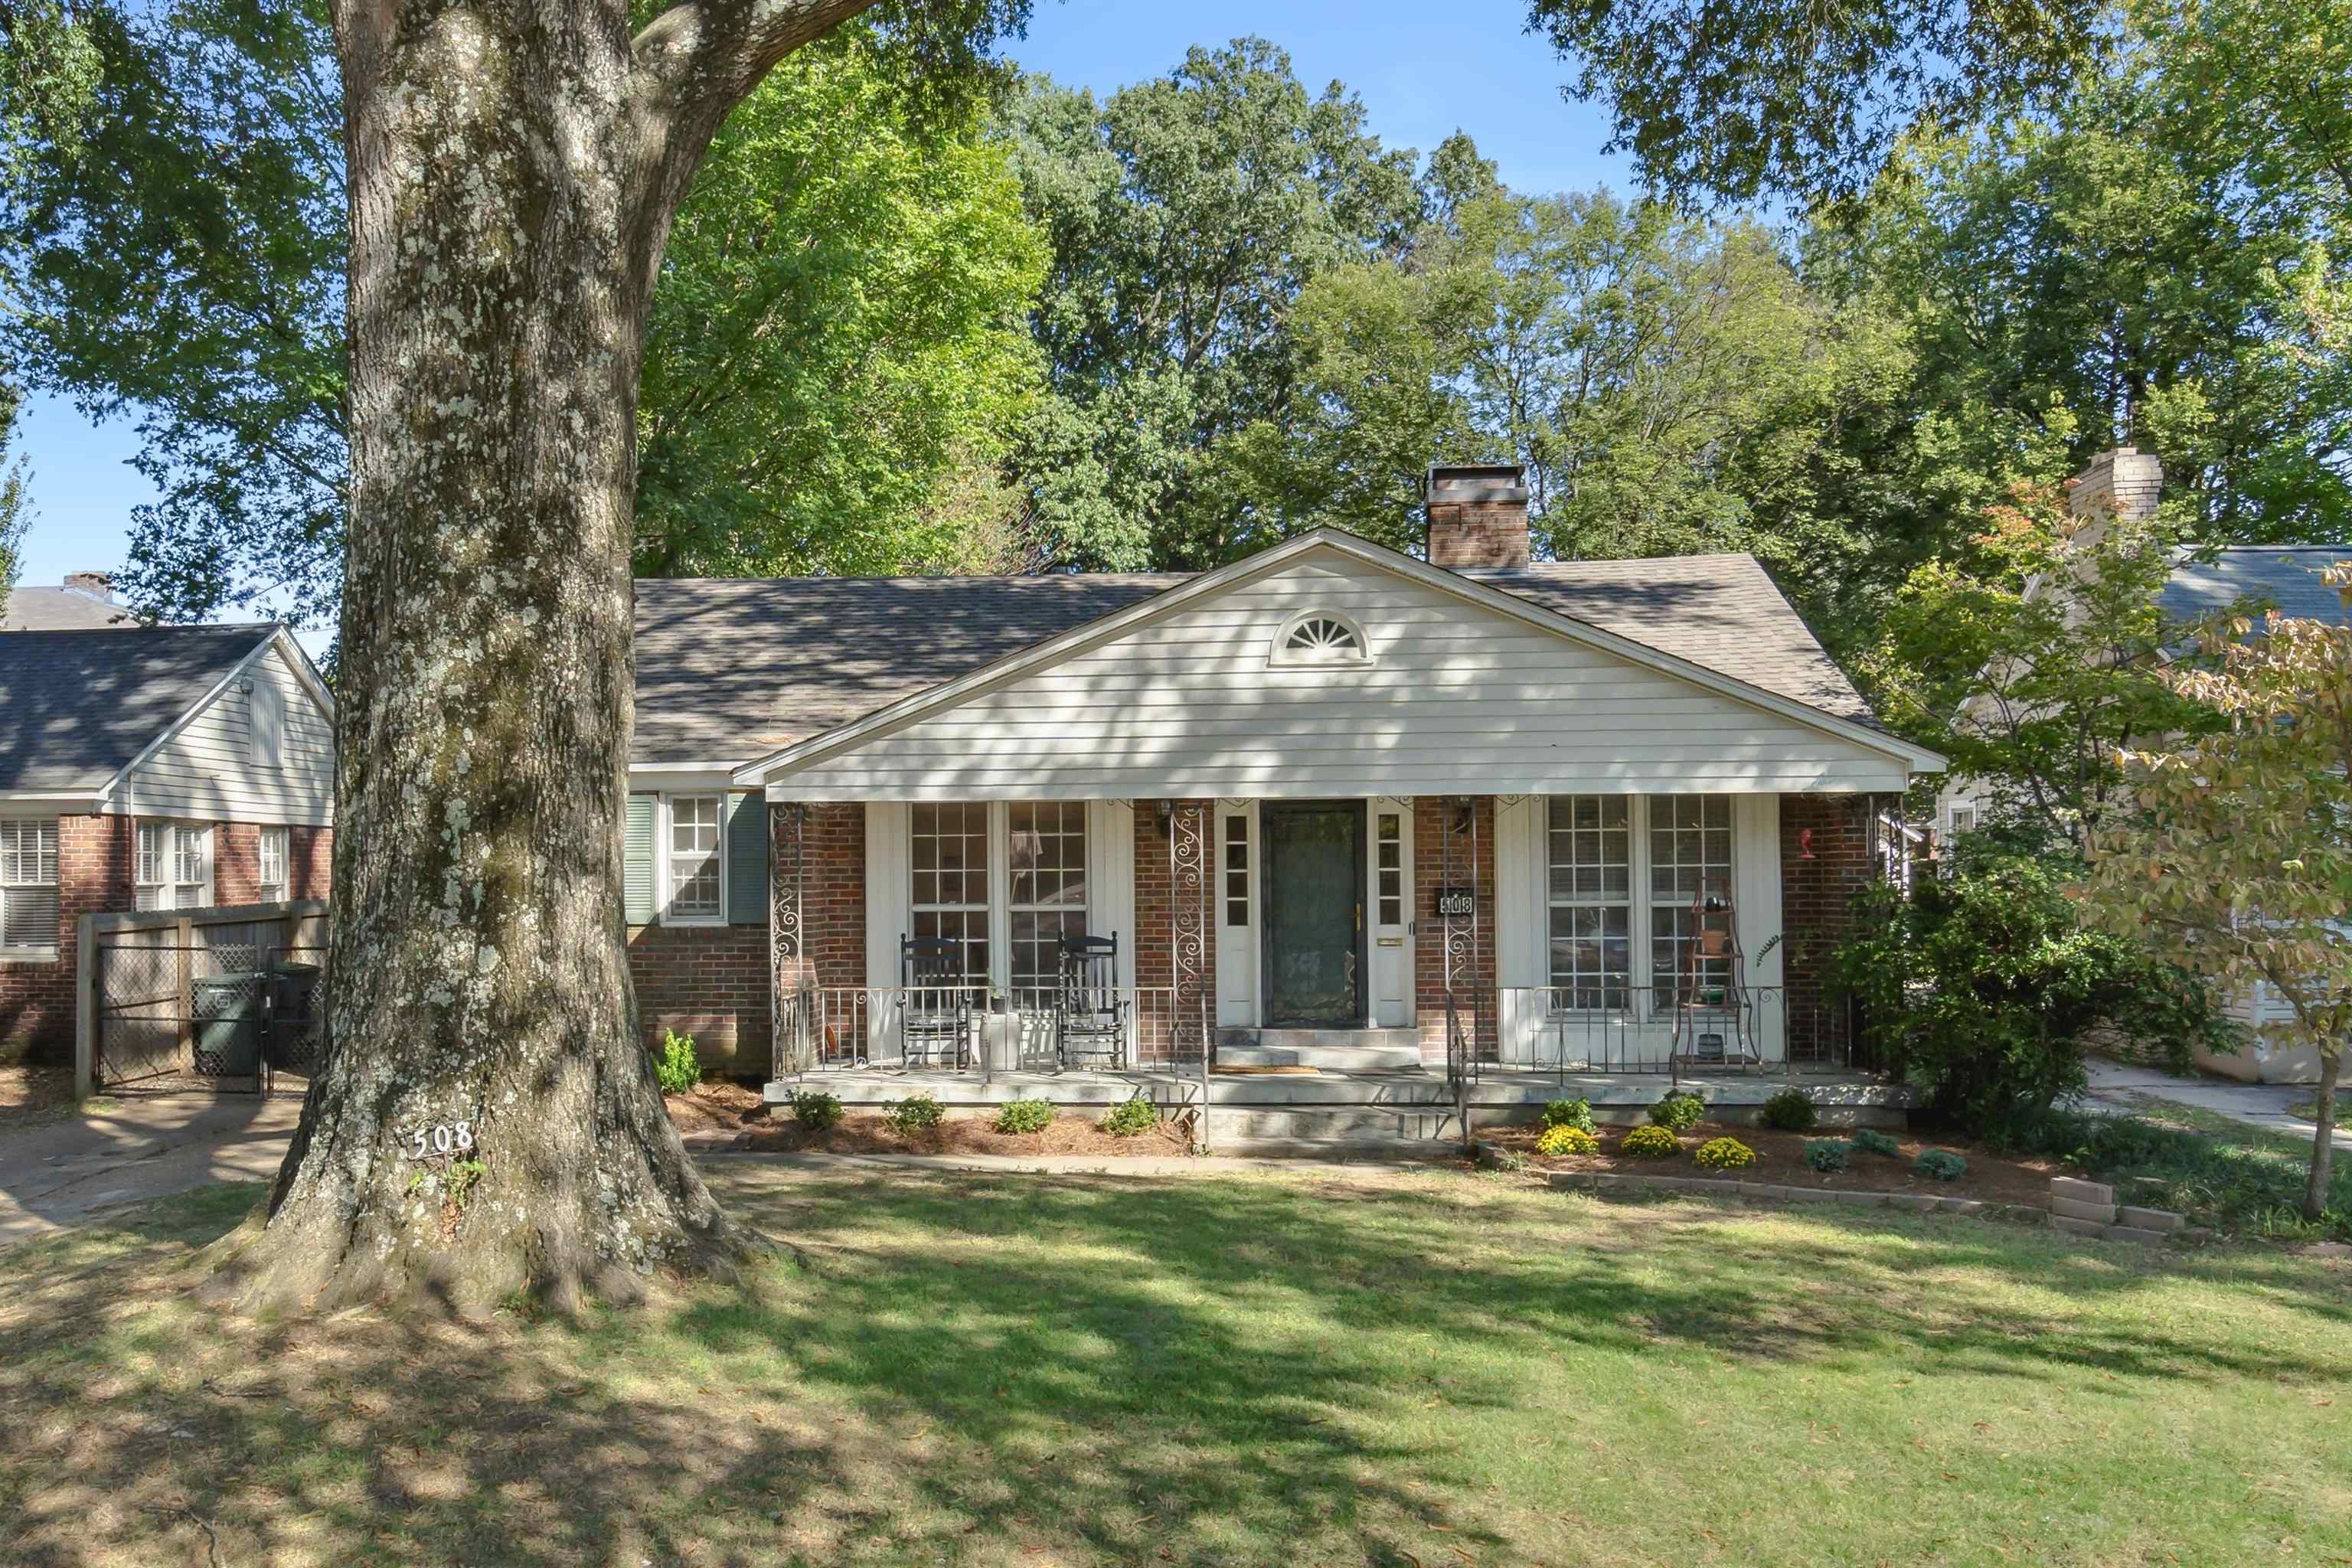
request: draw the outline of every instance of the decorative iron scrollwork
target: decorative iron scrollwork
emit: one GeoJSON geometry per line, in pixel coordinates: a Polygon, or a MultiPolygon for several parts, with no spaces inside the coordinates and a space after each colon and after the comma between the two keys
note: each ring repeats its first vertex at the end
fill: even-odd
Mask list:
{"type": "Polygon", "coordinates": [[[1189,1049],[1201,1049],[1203,1042],[1196,1031],[1206,1026],[1200,1020],[1205,964],[1209,849],[1206,808],[1198,802],[1172,802],[1169,816],[1173,1006],[1172,1035],[1180,1060],[1189,1049]]]}
{"type": "Polygon", "coordinates": [[[809,1045],[807,1012],[814,982],[803,963],[803,921],[806,805],[795,803],[770,805],[771,937],[772,1012],[776,1064],[779,1070],[799,1070],[809,1045]]]}

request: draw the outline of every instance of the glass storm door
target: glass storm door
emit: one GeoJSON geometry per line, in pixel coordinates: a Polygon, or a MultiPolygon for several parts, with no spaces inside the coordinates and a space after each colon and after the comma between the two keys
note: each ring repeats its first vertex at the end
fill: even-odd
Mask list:
{"type": "Polygon", "coordinates": [[[1266,995],[1264,1020],[1268,1026],[1357,1027],[1364,1023],[1362,940],[1365,856],[1364,811],[1361,802],[1266,803],[1261,805],[1263,960],[1266,995]]]}

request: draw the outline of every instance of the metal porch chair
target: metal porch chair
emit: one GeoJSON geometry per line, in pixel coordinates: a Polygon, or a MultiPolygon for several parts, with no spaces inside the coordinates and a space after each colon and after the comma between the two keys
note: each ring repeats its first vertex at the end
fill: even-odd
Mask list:
{"type": "Polygon", "coordinates": [[[954,939],[901,937],[901,988],[898,1000],[901,1058],[904,1065],[950,1067],[961,1071],[971,1065],[972,1009],[965,975],[963,944],[954,939]]]}
{"type": "Polygon", "coordinates": [[[1064,938],[1060,945],[1061,977],[1056,997],[1055,1033],[1058,1061],[1062,1068],[1089,1065],[1116,1069],[1129,1065],[1132,1003],[1118,986],[1118,938],[1115,934],[1106,937],[1085,935],[1064,938]]]}

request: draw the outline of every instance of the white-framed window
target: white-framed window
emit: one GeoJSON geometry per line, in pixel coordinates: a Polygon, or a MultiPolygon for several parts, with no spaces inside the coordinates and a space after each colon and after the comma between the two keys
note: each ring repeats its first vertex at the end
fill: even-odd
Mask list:
{"type": "Polygon", "coordinates": [[[1250,860],[1249,819],[1246,813],[1229,813],[1225,817],[1223,879],[1224,925],[1242,929],[1250,925],[1250,860]]]}
{"type": "Polygon", "coordinates": [[[725,795],[719,794],[680,794],[664,796],[663,832],[663,922],[673,924],[719,923],[724,921],[725,866],[725,795]]]}
{"type": "Polygon", "coordinates": [[[918,804],[910,809],[913,935],[919,940],[945,939],[959,943],[962,952],[961,977],[966,985],[985,985],[989,983],[991,849],[990,808],[978,803],[918,804]]]}
{"type": "Polygon", "coordinates": [[[260,902],[276,902],[287,900],[288,894],[289,829],[282,826],[263,826],[259,832],[257,853],[257,889],[260,902]]]}
{"type": "Polygon", "coordinates": [[[212,829],[207,826],[164,821],[144,821],[137,824],[135,840],[134,904],[140,910],[208,908],[214,902],[212,829]]]}
{"type": "Polygon", "coordinates": [[[55,954],[58,942],[58,842],[57,822],[52,819],[0,821],[0,948],[23,952],[55,954]]]}
{"type": "Polygon", "coordinates": [[[1974,830],[1978,822],[1978,811],[1974,805],[1953,805],[1948,811],[1948,836],[1956,837],[1974,830]]]}
{"type": "Polygon", "coordinates": [[[975,987],[1004,983],[1017,1009],[1034,1011],[1050,1006],[1060,975],[1062,940],[1088,933],[1087,803],[1068,802],[917,804],[909,809],[913,935],[919,939],[946,939],[960,944],[962,983],[975,987]],[[992,967],[1002,944],[1003,973],[992,967]]]}
{"type": "Polygon", "coordinates": [[[1383,928],[1402,927],[1404,920],[1402,840],[1402,815],[1395,810],[1376,812],[1375,833],[1376,909],[1377,923],[1383,928]]]}
{"type": "Polygon", "coordinates": [[[1321,610],[1299,614],[1284,622],[1275,637],[1269,655],[1269,663],[1280,666],[1362,665],[1370,662],[1370,646],[1360,626],[1349,618],[1336,612],[1321,610]]]}
{"type": "Polygon", "coordinates": [[[1714,795],[1588,795],[1553,796],[1547,803],[1547,910],[1549,940],[1549,977],[1556,1007],[1617,1010],[1634,1004],[1638,988],[1649,987],[1658,1007],[1666,1007],[1687,975],[1706,985],[1727,981],[1729,910],[1706,907],[1735,899],[1732,799],[1714,795]],[[1637,938],[1646,940],[1646,955],[1637,950],[1637,938]]]}

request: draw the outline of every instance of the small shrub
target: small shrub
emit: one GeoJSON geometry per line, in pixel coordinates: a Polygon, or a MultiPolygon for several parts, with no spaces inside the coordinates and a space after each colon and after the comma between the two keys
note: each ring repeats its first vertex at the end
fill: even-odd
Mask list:
{"type": "Polygon", "coordinates": [[[1966,1159],[1958,1153],[1948,1150],[1929,1150],[1923,1152],[1914,1163],[1913,1169],[1919,1174],[1939,1181],[1956,1181],[1965,1174],[1969,1165],[1966,1159]]]}
{"type": "Polygon", "coordinates": [[[1159,1125],[1159,1116],[1155,1104],[1139,1094],[1119,1103],[1104,1115],[1099,1124],[1103,1131],[1118,1137],[1134,1137],[1154,1130],[1159,1125]]]}
{"type": "Polygon", "coordinates": [[[1057,1108],[1050,1102],[1037,1100],[1013,1100],[1002,1107],[992,1125],[998,1132],[1012,1134],[1025,1134],[1042,1131],[1058,1117],[1057,1108]]]}
{"type": "Polygon", "coordinates": [[[1850,1139],[1853,1147],[1858,1150],[1890,1159],[1899,1159],[1901,1155],[1900,1144],[1892,1136],[1874,1129],[1862,1129],[1854,1131],[1850,1139]]]}
{"type": "Polygon", "coordinates": [[[1695,1091],[1675,1090],[1669,1093],[1650,1109],[1651,1121],[1658,1126],[1678,1133],[1695,1125],[1704,1118],[1706,1108],[1704,1099],[1695,1091]]]}
{"type": "Polygon", "coordinates": [[[662,1092],[669,1094],[685,1093],[700,1082],[702,1073],[692,1036],[680,1036],[666,1028],[656,1066],[657,1081],[662,1092]]]}
{"type": "Polygon", "coordinates": [[[1589,1134],[1596,1130],[1589,1099],[1580,1098],[1549,1101],[1543,1107],[1541,1122],[1546,1129],[1564,1127],[1579,1130],[1589,1134]]]}
{"type": "Polygon", "coordinates": [[[1625,1134],[1620,1144],[1620,1153],[1632,1158],[1671,1158],[1680,1153],[1680,1143],[1674,1131],[1662,1124],[1634,1128],[1625,1134]]]}
{"type": "Polygon", "coordinates": [[[938,1127],[944,1119],[944,1109],[933,1096],[927,1092],[919,1092],[906,1099],[893,1102],[884,1118],[887,1126],[893,1131],[903,1135],[922,1132],[938,1127]]]}
{"type": "Polygon", "coordinates": [[[1701,1145],[1695,1152],[1694,1161],[1699,1167],[1711,1170],[1727,1170],[1745,1167],[1753,1164],[1756,1156],[1753,1150],[1735,1138],[1719,1136],[1701,1145]]]}
{"type": "Polygon", "coordinates": [[[1517,1172],[1525,1170],[1528,1163],[1527,1157],[1515,1149],[1487,1144],[1482,1149],[1480,1163],[1489,1169],[1504,1172],[1517,1172]]]}
{"type": "Polygon", "coordinates": [[[1761,1109],[1760,1119],[1764,1126],[1775,1130],[1797,1132],[1811,1131],[1818,1124],[1818,1112],[1810,1099],[1800,1089],[1790,1088],[1778,1092],[1767,1100],[1761,1109]]]}
{"type": "Polygon", "coordinates": [[[1852,1146],[1840,1139],[1809,1140],[1804,1148],[1803,1156],[1808,1165],[1815,1171],[1825,1173],[1843,1171],[1849,1168],[1852,1146]]]}
{"type": "Polygon", "coordinates": [[[841,1101],[833,1094],[822,1091],[795,1091],[792,1100],[793,1116],[800,1124],[814,1131],[824,1131],[838,1126],[844,1119],[845,1111],[841,1101]]]}
{"type": "Polygon", "coordinates": [[[1538,1139],[1535,1146],[1537,1153],[1549,1156],[1596,1154],[1600,1149],[1599,1140],[1591,1130],[1568,1123],[1558,1123],[1547,1127],[1538,1139]]]}

